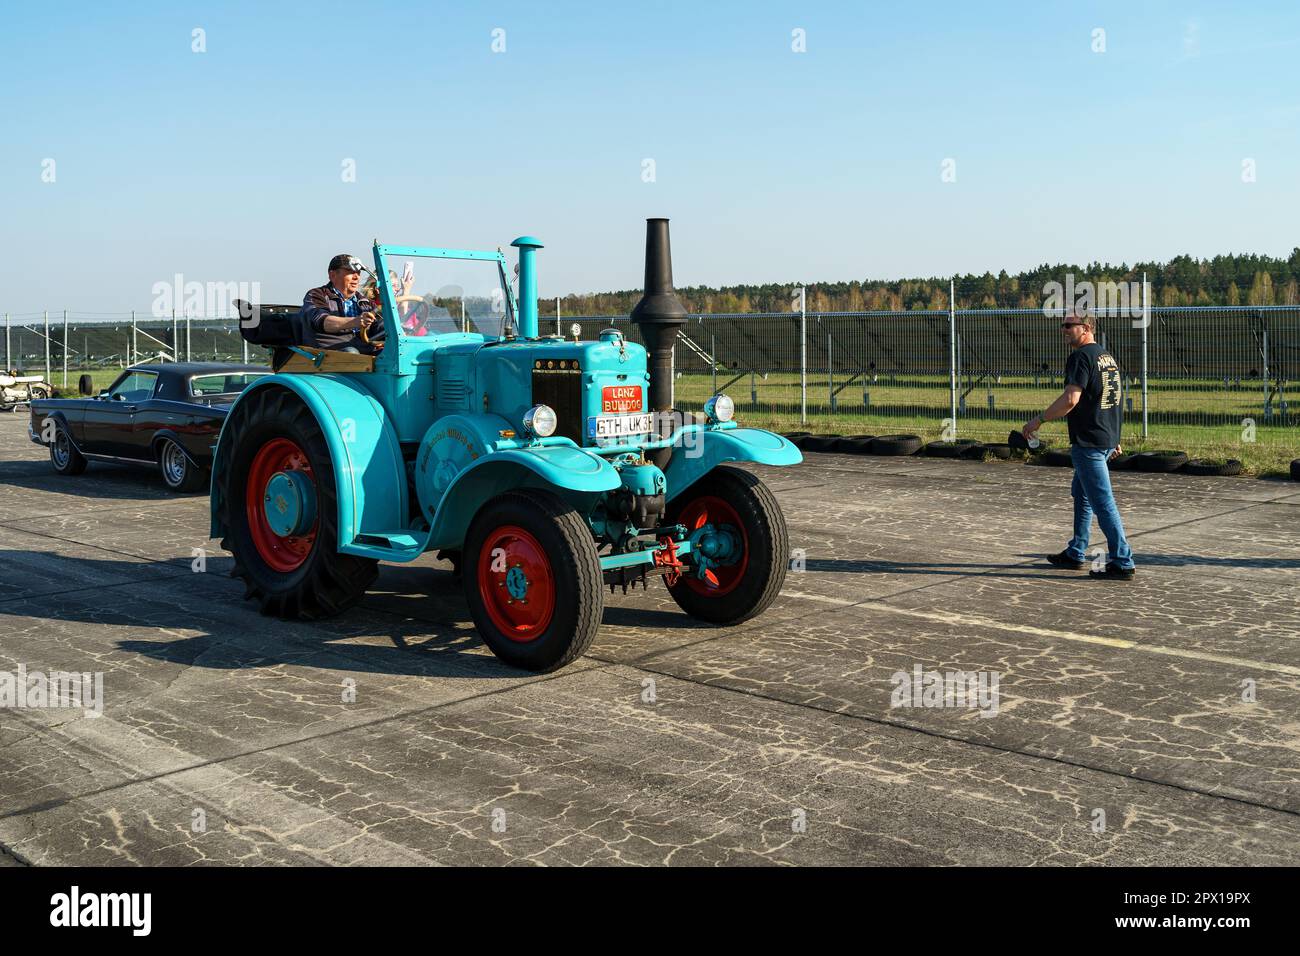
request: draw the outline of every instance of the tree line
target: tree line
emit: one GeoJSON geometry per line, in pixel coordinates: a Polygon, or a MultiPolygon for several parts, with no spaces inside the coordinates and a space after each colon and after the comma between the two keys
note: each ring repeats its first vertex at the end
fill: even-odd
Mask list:
{"type": "MultiPolygon", "coordinates": [[[[1081,282],[1140,282],[1145,271],[1150,286],[1153,306],[1300,305],[1300,246],[1286,258],[1255,255],[1219,255],[1205,260],[1182,255],[1165,262],[1138,262],[1131,265],[1094,262],[1082,267],[1070,264],[1043,265],[1014,275],[1003,272],[954,276],[956,308],[1042,308],[1047,282],[1064,282],[1066,274],[1073,274],[1076,286],[1081,282]]],[[[806,307],[811,312],[862,311],[947,310],[950,277],[898,279],[870,279],[806,284],[806,307]]],[[[677,289],[680,298],[691,313],[789,312],[797,309],[797,285],[768,283],[720,287],[695,286],[677,289]]],[[[641,296],[640,290],[565,295],[561,300],[564,315],[621,315],[629,313],[641,296]]]]}

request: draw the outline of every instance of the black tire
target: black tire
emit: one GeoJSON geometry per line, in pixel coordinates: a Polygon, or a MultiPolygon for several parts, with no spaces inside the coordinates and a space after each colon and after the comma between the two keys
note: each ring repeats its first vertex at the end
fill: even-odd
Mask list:
{"type": "Polygon", "coordinates": [[[1294,459],[1290,464],[1290,475],[1292,480],[1296,481],[1300,481],[1300,459],[1294,459]]]}
{"type": "Polygon", "coordinates": [[[863,454],[867,445],[875,436],[866,435],[843,436],[836,440],[835,449],[838,453],[853,454],[863,454]]]}
{"type": "Polygon", "coordinates": [[[94,386],[93,377],[88,374],[83,374],[79,377],[78,384],[78,391],[81,396],[89,396],[93,394],[94,390],[94,386]]]}
{"type": "Polygon", "coordinates": [[[181,446],[168,437],[157,440],[154,451],[165,486],[175,492],[188,493],[207,489],[209,478],[208,472],[197,465],[187,456],[181,446]]]}
{"type": "Polygon", "coordinates": [[[1010,460],[1012,456],[1012,450],[1009,444],[1005,443],[989,443],[980,445],[980,455],[977,457],[991,457],[998,460],[1010,460]]]}
{"type": "Polygon", "coordinates": [[[794,431],[796,432],[782,433],[784,437],[792,442],[796,442],[798,439],[810,436],[813,433],[805,431],[794,431]]]}
{"type": "Polygon", "coordinates": [[[800,450],[823,453],[827,453],[837,451],[836,447],[839,440],[838,436],[809,436],[802,439],[799,445],[800,450]]]}
{"type": "Polygon", "coordinates": [[[1065,451],[1049,450],[1033,457],[1035,463],[1051,467],[1073,467],[1073,462],[1070,453],[1065,451]]]}
{"type": "Polygon", "coordinates": [[[463,583],[467,602],[479,633],[496,656],[508,665],[542,673],[561,668],[584,654],[597,634],[603,613],[603,587],[598,553],[590,528],[578,512],[553,493],[539,488],[507,492],[487,502],[473,519],[465,542],[463,583]],[[537,541],[549,562],[548,568],[553,580],[553,610],[540,633],[526,641],[513,638],[493,620],[482,592],[481,565],[494,557],[485,551],[492,535],[505,526],[521,528],[537,541]]]}
{"type": "Polygon", "coordinates": [[[1108,469],[1111,471],[1129,471],[1134,469],[1134,462],[1137,457],[1137,453],[1122,453],[1112,458],[1108,461],[1108,469]]]}
{"type": "Polygon", "coordinates": [[[87,468],[87,459],[79,452],[62,424],[57,424],[56,428],[55,437],[49,448],[50,462],[57,475],[74,476],[82,474],[87,468]]]}
{"type": "Polygon", "coordinates": [[[1241,473],[1243,465],[1241,461],[1233,459],[1221,460],[1199,459],[1190,459],[1178,470],[1183,474],[1195,476],[1235,476],[1241,473]]]}
{"type": "Polygon", "coordinates": [[[1181,451],[1163,450],[1138,452],[1133,463],[1137,471],[1152,473],[1172,473],[1185,465],[1188,460],[1187,454],[1181,451]]]}
{"type": "Polygon", "coordinates": [[[772,604],[780,592],[789,562],[789,540],[783,513],[773,494],[761,480],[747,471],[721,464],[669,503],[665,524],[674,524],[702,497],[720,498],[737,514],[744,534],[746,564],[738,582],[727,593],[711,596],[696,589],[685,575],[668,589],[675,602],[690,616],[720,626],[735,625],[761,614],[772,604]]]}
{"type": "Polygon", "coordinates": [[[964,452],[971,447],[979,444],[971,440],[958,440],[956,441],[936,441],[930,442],[924,446],[924,453],[927,457],[948,458],[954,458],[963,457],[964,452]]]}
{"type": "Polygon", "coordinates": [[[220,460],[214,464],[218,519],[227,530],[221,546],[234,556],[233,576],[245,582],[245,599],[257,600],[263,614],[289,619],[317,619],[335,615],[358,603],[378,574],[378,561],[337,552],[338,529],[334,466],[321,428],[302,400],[284,388],[261,388],[236,405],[225,423],[220,460]],[[245,491],[252,461],[262,447],[278,438],[287,438],[303,450],[309,463],[315,490],[317,516],[314,539],[303,563],[292,571],[279,571],[268,565],[255,546],[245,506],[245,491]]]}
{"type": "Polygon", "coordinates": [[[50,386],[34,384],[28,387],[29,399],[33,401],[49,399],[53,395],[50,386]]]}
{"type": "Polygon", "coordinates": [[[887,435],[874,438],[869,444],[869,453],[874,455],[901,456],[913,455],[920,451],[923,443],[921,437],[914,435],[887,435]]]}

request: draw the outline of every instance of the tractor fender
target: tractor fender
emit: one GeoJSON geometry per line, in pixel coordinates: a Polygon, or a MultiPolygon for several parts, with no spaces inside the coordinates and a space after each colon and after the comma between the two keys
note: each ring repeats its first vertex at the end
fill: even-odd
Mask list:
{"type": "Polygon", "coordinates": [[[432,425],[422,440],[416,463],[415,483],[423,516],[431,523],[426,548],[460,549],[474,515],[489,500],[509,490],[524,488],[546,488],[579,507],[593,497],[620,486],[619,474],[608,461],[565,438],[550,438],[535,442],[522,442],[501,435],[511,431],[509,423],[496,415],[447,415],[432,425]]]}
{"type": "Polygon", "coordinates": [[[765,430],[745,428],[715,429],[699,425],[686,425],[673,435],[674,452],[665,470],[668,500],[672,500],[719,464],[732,461],[746,461],[775,466],[796,465],[804,459],[796,445],[779,435],[765,430]]]}
{"type": "MultiPolygon", "coordinates": [[[[240,405],[267,388],[283,388],[295,394],[304,402],[321,429],[332,459],[338,506],[338,549],[351,550],[358,536],[368,532],[390,531],[408,526],[408,499],[406,473],[400,444],[381,404],[360,384],[345,376],[320,373],[311,375],[277,374],[264,376],[245,389],[227,415],[228,423],[240,405]]],[[[229,459],[230,449],[225,447],[228,429],[223,425],[213,463],[214,474],[229,459]]],[[[211,505],[212,536],[220,538],[226,529],[219,527],[215,491],[211,505]]]]}

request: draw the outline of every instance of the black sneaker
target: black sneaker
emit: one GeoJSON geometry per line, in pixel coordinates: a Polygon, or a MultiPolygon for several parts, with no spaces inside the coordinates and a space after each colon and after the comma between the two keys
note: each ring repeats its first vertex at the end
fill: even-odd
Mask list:
{"type": "Polygon", "coordinates": [[[1048,555],[1046,559],[1049,564],[1057,568],[1075,570],[1083,570],[1087,565],[1086,561],[1073,559],[1069,556],[1068,551],[1063,551],[1059,553],[1048,555]]]}
{"type": "Polygon", "coordinates": [[[1092,579],[1103,579],[1129,581],[1134,579],[1135,573],[1135,568],[1123,568],[1113,563],[1107,563],[1103,571],[1092,570],[1088,573],[1092,579]]]}

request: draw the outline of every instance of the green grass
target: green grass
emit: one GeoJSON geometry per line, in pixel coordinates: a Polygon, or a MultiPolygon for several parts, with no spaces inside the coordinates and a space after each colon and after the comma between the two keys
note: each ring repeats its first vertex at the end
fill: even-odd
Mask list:
{"type": "MultiPolygon", "coordinates": [[[[758,404],[752,405],[748,375],[726,389],[737,404],[736,416],[742,423],[782,432],[807,430],[815,434],[917,434],[927,441],[940,439],[950,411],[950,397],[946,378],[920,384],[890,385],[882,381],[870,384],[870,406],[864,406],[860,381],[838,394],[836,411],[829,411],[827,380],[809,383],[808,422],[800,424],[798,375],[770,375],[767,382],[756,381],[758,404]]],[[[1135,413],[1126,416],[1122,442],[1126,450],[1177,449],[1199,458],[1234,458],[1243,462],[1243,473],[1263,477],[1289,474],[1290,461],[1300,458],[1300,424],[1281,426],[1261,424],[1262,390],[1209,389],[1204,382],[1163,382],[1149,391],[1151,411],[1255,419],[1254,441],[1241,424],[1194,424],[1151,422],[1146,441],[1140,435],[1140,399],[1134,403],[1135,413]]],[[[1014,418],[975,417],[987,408],[987,389],[982,387],[967,397],[971,415],[958,414],[956,437],[1005,443],[1008,433],[1056,399],[1062,388],[1059,378],[1055,387],[1033,387],[1032,381],[993,386],[997,410],[1017,413],[1014,418]]],[[[707,375],[683,375],[677,380],[676,399],[682,408],[699,408],[712,392],[712,378],[707,375]]],[[[1043,427],[1040,435],[1056,448],[1068,445],[1065,422],[1052,422],[1043,427]]],[[[729,380],[719,373],[719,387],[729,380]]]]}

